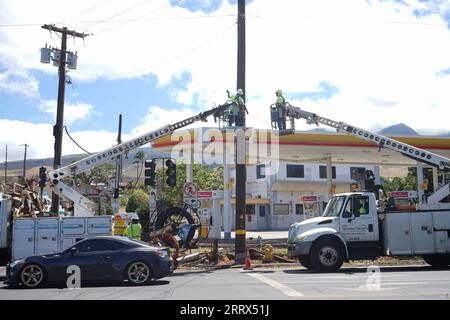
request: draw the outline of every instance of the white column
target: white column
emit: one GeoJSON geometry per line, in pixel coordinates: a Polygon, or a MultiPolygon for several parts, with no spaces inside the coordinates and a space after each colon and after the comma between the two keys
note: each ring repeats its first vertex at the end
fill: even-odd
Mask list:
{"type": "Polygon", "coordinates": [[[191,182],[194,180],[193,176],[192,167],[194,163],[194,153],[192,150],[192,146],[189,146],[189,153],[188,158],[189,160],[187,164],[186,162],[186,182],[191,182]]]}
{"type": "Polygon", "coordinates": [[[186,182],[193,182],[193,157],[191,157],[191,159],[190,163],[187,163],[186,166],[186,182]]]}
{"type": "Polygon", "coordinates": [[[223,210],[224,232],[224,238],[227,239],[231,239],[231,226],[232,224],[231,217],[232,212],[231,207],[231,202],[232,190],[227,189],[227,186],[230,182],[230,166],[225,160],[224,167],[224,205],[223,210]]]}
{"type": "Polygon", "coordinates": [[[422,184],[423,184],[423,165],[421,162],[417,162],[417,174],[418,190],[419,204],[423,204],[424,203],[423,198],[424,192],[422,184]]]}
{"type": "Polygon", "coordinates": [[[331,157],[328,157],[326,160],[326,176],[327,190],[329,198],[331,198],[332,194],[332,162],[331,157]]]}
{"type": "Polygon", "coordinates": [[[432,191],[436,192],[439,188],[438,173],[438,172],[437,168],[433,167],[432,169],[433,181],[434,190],[432,191]]]}
{"type": "Polygon", "coordinates": [[[373,171],[375,179],[375,184],[377,185],[381,185],[381,184],[380,167],[378,166],[374,166],[374,170],[373,171]]]}
{"type": "Polygon", "coordinates": [[[223,197],[223,192],[221,191],[213,191],[212,206],[212,210],[211,214],[212,218],[212,226],[209,235],[210,238],[215,238],[220,239],[221,237],[221,226],[220,205],[220,201],[223,197]]]}

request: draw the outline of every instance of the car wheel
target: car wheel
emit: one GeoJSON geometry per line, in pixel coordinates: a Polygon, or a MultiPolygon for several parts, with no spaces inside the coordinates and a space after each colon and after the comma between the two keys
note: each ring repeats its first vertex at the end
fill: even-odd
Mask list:
{"type": "Polygon", "coordinates": [[[334,272],[340,269],[344,261],[344,249],[341,243],[336,240],[323,239],[316,242],[311,249],[311,253],[310,257],[311,265],[313,269],[321,272],[334,272]]]}
{"type": "Polygon", "coordinates": [[[141,261],[136,261],[138,262],[134,262],[129,265],[126,271],[126,275],[127,279],[131,284],[136,285],[142,285],[150,282],[152,278],[152,274],[151,269],[146,263],[141,261]]]}
{"type": "Polygon", "coordinates": [[[434,255],[423,256],[424,261],[428,264],[437,269],[444,269],[449,267],[450,263],[450,255],[438,254],[434,255]]]}
{"type": "Polygon", "coordinates": [[[40,265],[34,264],[30,264],[23,267],[20,273],[20,282],[24,287],[29,288],[34,288],[41,287],[45,282],[45,273],[44,269],[40,265]]]}
{"type": "Polygon", "coordinates": [[[302,255],[298,257],[300,264],[303,266],[307,269],[311,269],[313,268],[310,260],[310,256],[308,255],[302,255]]]}

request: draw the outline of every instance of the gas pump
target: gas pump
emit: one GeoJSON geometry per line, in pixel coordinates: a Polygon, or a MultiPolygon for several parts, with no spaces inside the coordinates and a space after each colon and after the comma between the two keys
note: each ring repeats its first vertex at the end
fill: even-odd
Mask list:
{"type": "Polygon", "coordinates": [[[304,196],[300,196],[300,201],[303,205],[303,212],[304,220],[319,216],[320,216],[322,212],[321,197],[318,195],[302,195],[304,196]]]}
{"type": "Polygon", "coordinates": [[[223,197],[223,191],[217,190],[208,190],[204,191],[197,191],[197,197],[199,204],[198,214],[200,219],[202,221],[201,238],[220,238],[221,234],[220,201],[223,197]]]}
{"type": "Polygon", "coordinates": [[[416,206],[418,202],[418,195],[417,191],[395,191],[387,192],[388,199],[391,199],[389,210],[394,211],[416,211],[416,206]]]}

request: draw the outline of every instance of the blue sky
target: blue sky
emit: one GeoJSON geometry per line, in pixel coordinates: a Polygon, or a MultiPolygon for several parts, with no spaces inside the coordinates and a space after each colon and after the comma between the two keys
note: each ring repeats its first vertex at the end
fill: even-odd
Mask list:
{"type": "MultiPolygon", "coordinates": [[[[67,2],[71,9],[70,13],[57,0],[44,0],[37,3],[24,0],[1,0],[0,25],[0,161],[3,161],[2,145],[10,145],[12,158],[21,158],[21,143],[30,143],[30,157],[53,156],[53,143],[51,129],[54,123],[58,80],[56,67],[39,63],[39,48],[47,44],[59,48],[59,37],[40,28],[42,24],[55,22],[81,32],[94,33],[83,41],[69,38],[68,49],[78,53],[78,70],[68,72],[75,86],[66,85],[66,124],[77,141],[90,150],[100,150],[113,144],[116,135],[118,114],[123,113],[124,135],[128,138],[193,115],[226,101],[226,90],[236,90],[236,0],[132,0],[126,3],[120,0],[67,2]]],[[[450,53],[450,5],[447,1],[389,0],[351,0],[340,2],[330,0],[276,1],[247,0],[247,103],[250,113],[247,123],[256,128],[270,128],[268,106],[273,102],[275,89],[282,89],[291,103],[332,118],[375,130],[397,123],[402,122],[425,134],[442,134],[448,131],[448,125],[441,115],[449,115],[450,53]],[[435,121],[425,121],[418,114],[429,114],[435,121]]],[[[77,147],[64,137],[64,153],[80,152],[77,147]]],[[[306,124],[298,124],[300,129],[310,129],[306,124]]],[[[210,120],[206,126],[216,126],[210,120]]]]}

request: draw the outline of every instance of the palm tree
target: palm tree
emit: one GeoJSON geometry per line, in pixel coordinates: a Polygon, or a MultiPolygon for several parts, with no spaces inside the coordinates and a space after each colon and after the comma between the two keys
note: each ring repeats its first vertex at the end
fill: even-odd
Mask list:
{"type": "Polygon", "coordinates": [[[142,171],[144,160],[146,155],[145,155],[144,151],[140,150],[138,150],[135,154],[133,158],[136,161],[133,161],[133,164],[136,164],[137,170],[137,176],[136,183],[139,181],[142,171]]]}

